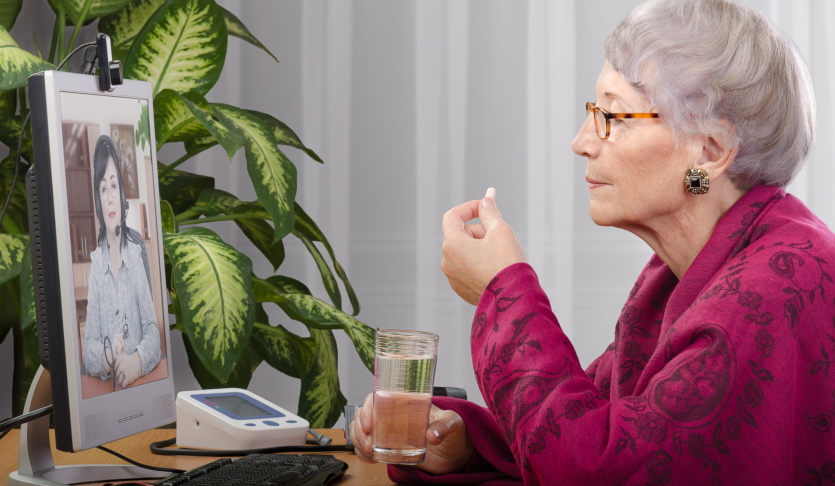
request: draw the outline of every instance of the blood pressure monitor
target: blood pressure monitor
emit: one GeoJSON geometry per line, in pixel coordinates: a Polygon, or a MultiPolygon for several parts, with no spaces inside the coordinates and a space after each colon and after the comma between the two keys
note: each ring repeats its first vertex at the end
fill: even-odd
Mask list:
{"type": "Polygon", "coordinates": [[[285,446],[304,446],[310,424],[305,420],[293,414],[247,390],[232,388],[225,389],[186,391],[178,393],[176,400],[177,422],[177,446],[187,448],[218,450],[243,450],[285,446]]]}

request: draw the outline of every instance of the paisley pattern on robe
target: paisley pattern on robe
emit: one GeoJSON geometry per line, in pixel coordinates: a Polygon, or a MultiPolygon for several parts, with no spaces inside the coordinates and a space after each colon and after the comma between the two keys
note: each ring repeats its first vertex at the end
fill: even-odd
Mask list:
{"type": "Polygon", "coordinates": [[[389,478],[401,483],[569,485],[578,484],[664,485],[669,484],[787,484],[818,485],[835,483],[835,271],[835,235],[796,198],[775,187],[757,186],[746,193],[721,219],[701,251],[680,282],[665,263],[653,255],[638,278],[614,327],[614,341],[584,372],[531,267],[522,263],[505,268],[490,282],[477,307],[471,335],[473,366],[487,409],[465,401],[438,397],[433,403],[461,414],[477,452],[463,472],[435,477],[411,468],[389,466],[389,478]]]}

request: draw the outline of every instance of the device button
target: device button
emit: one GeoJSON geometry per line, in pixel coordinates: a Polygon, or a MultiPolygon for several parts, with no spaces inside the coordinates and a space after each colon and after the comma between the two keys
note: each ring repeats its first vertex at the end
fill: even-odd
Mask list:
{"type": "Polygon", "coordinates": [[[288,420],[285,422],[290,423],[297,423],[297,421],[293,420],[288,420]]]}
{"type": "Polygon", "coordinates": [[[244,425],[249,426],[254,426],[257,424],[251,423],[247,423],[244,425]]]}
{"type": "Polygon", "coordinates": [[[272,421],[267,420],[262,422],[263,424],[271,426],[279,426],[279,424],[273,421],[272,421]]]}

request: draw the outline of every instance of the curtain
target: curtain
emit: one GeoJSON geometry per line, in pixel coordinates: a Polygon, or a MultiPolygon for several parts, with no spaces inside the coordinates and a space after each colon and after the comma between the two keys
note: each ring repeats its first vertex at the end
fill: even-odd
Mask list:
{"type": "MultiPolygon", "coordinates": [[[[594,99],[594,86],[603,62],[602,41],[639,1],[467,0],[419,0],[391,2],[372,0],[275,2],[269,0],[223,1],[282,61],[277,66],[256,49],[232,40],[223,79],[209,96],[269,112],[286,122],[326,161],[323,166],[294,151],[287,153],[299,168],[299,201],[331,240],[363,304],[359,319],[375,328],[423,329],[440,335],[436,385],[465,387],[472,400],[482,404],[469,353],[469,331],[474,308],[459,299],[440,270],[442,236],[440,222],[445,211],[467,200],[481,198],[489,185],[497,188],[497,203],[506,221],[512,225],[582,363],[589,364],[612,341],[617,317],[636,277],[653,252],[641,240],[622,230],[598,227],[589,219],[584,160],[571,152],[570,143],[585,118],[583,103],[594,99]]],[[[818,104],[818,145],[791,190],[831,227],[835,227],[835,196],[827,187],[835,172],[835,35],[825,27],[835,22],[835,5],[807,0],[752,0],[748,3],[766,14],[795,40],[812,73],[818,104]]],[[[350,403],[358,403],[373,389],[373,377],[362,366],[348,339],[336,332],[340,348],[340,381],[350,403]]],[[[222,188],[244,196],[251,190],[238,158],[229,166],[220,151],[199,156],[187,169],[213,174],[222,188]]],[[[262,364],[249,388],[291,410],[295,410],[299,384],[262,364]]],[[[302,246],[288,240],[283,273],[305,281],[317,295],[324,295],[317,269],[302,246]]],[[[228,238],[251,255],[256,268],[263,268],[263,258],[230,228],[228,238]]],[[[271,308],[271,319],[303,334],[303,328],[271,308]]]]}
{"type": "MultiPolygon", "coordinates": [[[[497,187],[497,203],[506,221],[512,225],[583,365],[588,364],[613,340],[616,319],[637,275],[652,253],[640,239],[618,229],[597,227],[589,218],[584,160],[571,152],[570,143],[585,118],[583,103],[594,99],[594,86],[603,63],[602,41],[640,1],[636,0],[412,0],[397,2],[378,0],[218,0],[233,13],[282,61],[278,65],[263,52],[233,37],[230,41],[223,77],[209,95],[210,100],[268,112],[290,125],[326,162],[322,166],[292,148],[285,151],[299,169],[298,201],[327,234],[363,305],[359,319],[375,328],[421,329],[441,335],[435,384],[464,387],[473,401],[483,403],[474,377],[469,350],[469,331],[474,308],[459,299],[440,272],[443,212],[465,201],[482,197],[488,186],[497,187]]],[[[835,175],[835,34],[835,3],[809,0],[747,0],[793,38],[811,71],[818,105],[818,142],[803,171],[789,189],[831,227],[835,227],[835,192],[828,188],[835,175]]],[[[183,169],[215,176],[218,187],[250,200],[255,198],[241,153],[230,163],[221,149],[213,149],[184,164],[183,169]]],[[[373,389],[373,379],[342,332],[337,332],[341,386],[350,403],[358,403],[373,389]]],[[[299,383],[264,364],[256,371],[249,388],[290,411],[297,408],[299,383]]],[[[319,296],[326,296],[315,265],[302,245],[290,238],[286,240],[287,258],[279,272],[304,281],[319,296]]],[[[269,264],[232,223],[213,223],[210,227],[250,257],[259,276],[271,274],[269,264]]],[[[172,333],[176,389],[196,389],[178,333],[172,333]]],[[[269,307],[270,319],[304,335],[304,327],[269,307]]],[[[11,339],[0,346],[0,368],[11,370],[11,339]]],[[[165,147],[158,159],[169,163],[183,153],[180,147],[165,147]]],[[[17,24],[29,25],[43,12],[25,8],[17,24]]],[[[11,371],[0,376],[0,388],[10,389],[11,371]]],[[[33,50],[25,33],[14,33],[25,49],[33,50]]]]}

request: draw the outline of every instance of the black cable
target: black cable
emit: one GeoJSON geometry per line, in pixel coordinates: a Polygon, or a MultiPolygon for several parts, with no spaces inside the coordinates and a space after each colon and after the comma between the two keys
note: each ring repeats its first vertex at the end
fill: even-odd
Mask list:
{"type": "Polygon", "coordinates": [[[1,434],[0,435],[0,440],[1,440],[9,433],[11,429],[5,431],[1,434]]]}
{"type": "MultiPolygon", "coordinates": [[[[29,121],[30,113],[28,113],[22,125],[20,135],[18,147],[16,155],[14,176],[12,184],[1,214],[0,215],[0,227],[4,219],[19,177],[20,161],[23,140],[26,127],[29,121]]],[[[79,46],[69,53],[56,68],[55,71],[60,70],[67,61],[77,52],[82,48],[96,45],[96,42],[89,42],[79,46]]]]}
{"type": "Polygon", "coordinates": [[[97,448],[113,455],[133,465],[151,470],[174,473],[182,473],[186,471],[184,470],[171,468],[167,468],[147,465],[140,463],[129,458],[106,447],[102,446],[97,446],[97,448]]]}
{"type": "Polygon", "coordinates": [[[151,442],[150,449],[153,454],[162,455],[206,456],[210,457],[219,456],[244,456],[250,454],[262,454],[292,452],[332,452],[346,451],[350,450],[343,445],[329,446],[285,446],[244,450],[208,450],[186,449],[166,449],[166,447],[176,444],[176,438],[166,440],[152,443],[151,442]]]}
{"type": "Polygon", "coordinates": [[[53,405],[49,405],[47,406],[29,413],[8,419],[0,423],[0,432],[6,432],[11,429],[23,424],[47,415],[51,414],[53,410],[53,405]]]}

